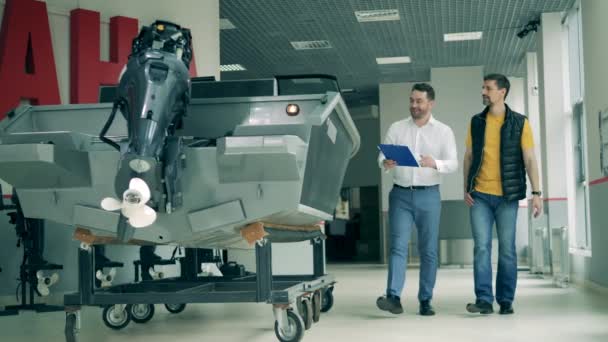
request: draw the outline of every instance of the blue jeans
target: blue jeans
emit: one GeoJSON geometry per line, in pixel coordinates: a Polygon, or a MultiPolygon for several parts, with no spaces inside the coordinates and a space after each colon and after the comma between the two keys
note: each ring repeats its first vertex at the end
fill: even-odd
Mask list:
{"type": "Polygon", "coordinates": [[[514,299],[517,280],[517,259],[515,243],[516,233],[516,223],[518,208],[518,200],[506,201],[502,197],[473,191],[472,196],[475,202],[470,211],[470,216],[474,241],[474,278],[476,299],[490,303],[494,302],[492,283],[492,266],[491,262],[492,230],[494,223],[496,223],[499,251],[497,276],[496,281],[496,302],[501,303],[511,303],[514,299]]]}
{"type": "Polygon", "coordinates": [[[420,301],[431,300],[436,279],[438,260],[437,254],[438,250],[438,235],[441,205],[441,199],[438,185],[420,190],[411,190],[394,187],[389,194],[390,255],[389,260],[389,268],[387,284],[387,295],[401,296],[404,287],[407,263],[408,247],[413,225],[416,225],[418,232],[418,247],[421,260],[419,290],[418,297],[420,301]]]}

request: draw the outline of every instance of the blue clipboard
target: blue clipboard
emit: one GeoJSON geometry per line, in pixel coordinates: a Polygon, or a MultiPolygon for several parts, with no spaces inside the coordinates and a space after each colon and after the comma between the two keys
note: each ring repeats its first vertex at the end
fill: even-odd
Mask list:
{"type": "Polygon", "coordinates": [[[384,155],[387,159],[394,160],[398,166],[419,167],[419,165],[416,159],[408,147],[403,145],[379,144],[378,148],[384,155]]]}

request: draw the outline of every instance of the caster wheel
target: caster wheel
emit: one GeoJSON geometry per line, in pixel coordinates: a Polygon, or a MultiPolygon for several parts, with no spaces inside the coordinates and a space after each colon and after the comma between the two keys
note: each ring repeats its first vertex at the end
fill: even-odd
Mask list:
{"type": "Polygon", "coordinates": [[[153,304],[133,304],[127,306],[127,311],[131,317],[131,320],[136,323],[145,323],[149,321],[153,318],[155,312],[155,308],[153,304]]]}
{"type": "Polygon", "coordinates": [[[126,309],[118,310],[117,305],[115,305],[105,307],[102,314],[102,318],[105,325],[112,329],[117,330],[124,329],[130,322],[131,318],[129,314],[126,309]]]}
{"type": "Polygon", "coordinates": [[[284,330],[279,328],[278,321],[275,321],[275,325],[274,329],[277,337],[281,342],[293,342],[300,341],[303,337],[305,329],[304,324],[301,317],[295,313],[291,310],[287,310],[288,327],[284,330]]]}
{"type": "Polygon", "coordinates": [[[310,299],[306,298],[303,298],[299,300],[298,310],[302,319],[304,323],[305,330],[309,330],[311,328],[313,321],[313,312],[312,303],[310,299]]]}
{"type": "Polygon", "coordinates": [[[78,338],[77,336],[79,332],[79,330],[77,324],[77,314],[75,313],[66,313],[66,317],[65,334],[66,342],[78,342],[78,338]]]}
{"type": "Polygon", "coordinates": [[[321,303],[321,312],[325,313],[326,312],[330,311],[330,310],[333,306],[334,302],[333,293],[333,287],[332,287],[325,289],[323,295],[321,296],[322,298],[321,303]]]}
{"type": "Polygon", "coordinates": [[[315,323],[319,322],[321,313],[322,299],[321,291],[319,290],[318,290],[314,292],[312,299],[313,322],[315,323]]]}
{"type": "Polygon", "coordinates": [[[186,306],[186,304],[165,304],[165,306],[166,310],[173,314],[181,313],[181,312],[185,310],[186,306]]]}

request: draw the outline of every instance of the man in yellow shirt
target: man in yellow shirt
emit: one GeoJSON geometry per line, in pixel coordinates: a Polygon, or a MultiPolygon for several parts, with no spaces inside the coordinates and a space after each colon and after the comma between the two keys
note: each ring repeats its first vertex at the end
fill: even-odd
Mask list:
{"type": "Polygon", "coordinates": [[[499,314],[513,314],[513,303],[517,280],[517,258],[515,246],[516,223],[519,200],[526,198],[526,172],[532,187],[532,202],[535,218],[542,212],[542,205],[537,163],[535,158],[533,138],[529,122],[525,116],[511,110],[504,102],[510,88],[510,83],[504,75],[491,74],[484,77],[482,92],[483,103],[486,107],[482,112],[472,117],[466,142],[466,149],[464,159],[464,200],[469,207],[474,241],[474,277],[476,301],[467,305],[466,310],[472,313],[493,314],[493,303],[495,298],[500,307],[499,314]],[[492,229],[495,222],[499,246],[499,256],[496,283],[496,298],[493,294],[491,257],[492,229]]]}

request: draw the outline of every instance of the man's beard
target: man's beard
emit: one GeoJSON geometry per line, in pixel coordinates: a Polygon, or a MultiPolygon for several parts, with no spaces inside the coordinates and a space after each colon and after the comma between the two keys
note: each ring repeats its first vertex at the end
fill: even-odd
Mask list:
{"type": "Polygon", "coordinates": [[[419,119],[423,118],[426,114],[425,112],[421,111],[418,112],[414,111],[410,111],[411,116],[415,119],[419,119]]]}
{"type": "Polygon", "coordinates": [[[483,105],[488,106],[491,104],[489,97],[482,96],[482,99],[483,105]]]}

